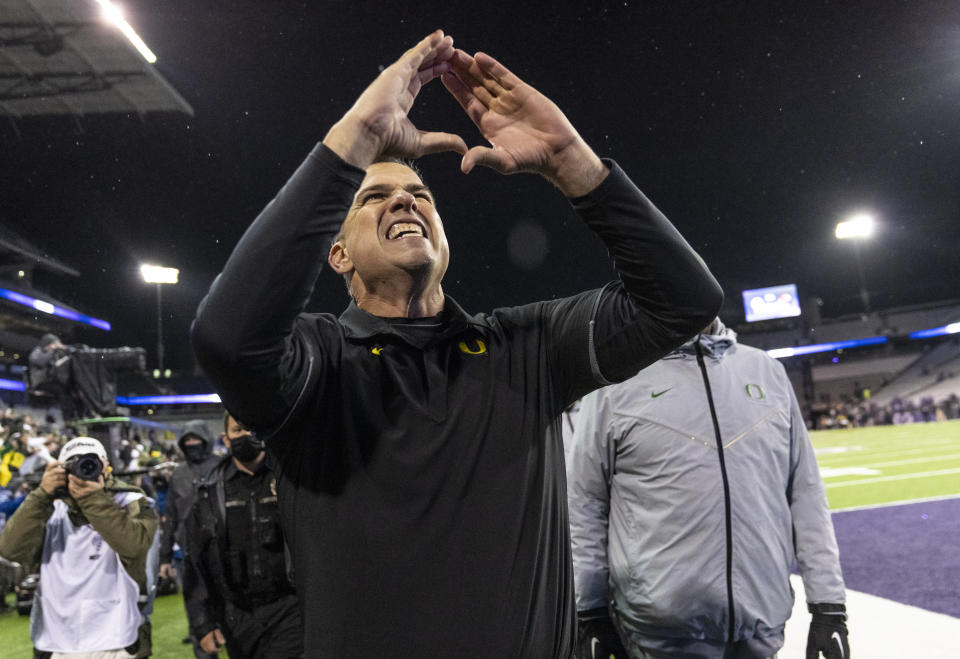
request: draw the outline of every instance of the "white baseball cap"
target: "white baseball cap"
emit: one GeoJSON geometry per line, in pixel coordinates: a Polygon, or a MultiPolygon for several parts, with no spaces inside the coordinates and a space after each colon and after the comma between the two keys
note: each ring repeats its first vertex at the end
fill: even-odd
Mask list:
{"type": "Polygon", "coordinates": [[[108,464],[108,459],[106,451],[104,447],[100,441],[91,437],[77,437],[63,446],[59,455],[59,459],[62,463],[74,456],[80,455],[93,454],[97,455],[104,464],[108,464]]]}

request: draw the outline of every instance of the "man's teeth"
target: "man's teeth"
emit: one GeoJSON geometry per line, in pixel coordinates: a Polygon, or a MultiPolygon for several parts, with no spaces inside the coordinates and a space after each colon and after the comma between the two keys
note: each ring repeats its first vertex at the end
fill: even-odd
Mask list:
{"type": "Polygon", "coordinates": [[[396,239],[411,234],[420,236],[424,235],[422,227],[416,223],[407,223],[401,222],[393,225],[389,228],[387,238],[390,240],[396,239]]]}

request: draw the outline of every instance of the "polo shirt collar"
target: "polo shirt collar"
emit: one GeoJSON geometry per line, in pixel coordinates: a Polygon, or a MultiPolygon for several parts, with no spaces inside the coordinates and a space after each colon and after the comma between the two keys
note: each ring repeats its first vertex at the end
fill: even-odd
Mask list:
{"type": "MultiPolygon", "coordinates": [[[[410,343],[411,339],[402,329],[403,323],[393,324],[392,319],[376,316],[360,309],[353,300],[339,318],[347,338],[361,340],[384,335],[394,336],[410,343]]],[[[433,339],[439,339],[458,334],[471,327],[482,329],[486,326],[474,317],[469,316],[451,296],[445,296],[444,307],[438,317],[441,326],[433,339]]],[[[425,319],[426,323],[433,319],[425,319]]]]}

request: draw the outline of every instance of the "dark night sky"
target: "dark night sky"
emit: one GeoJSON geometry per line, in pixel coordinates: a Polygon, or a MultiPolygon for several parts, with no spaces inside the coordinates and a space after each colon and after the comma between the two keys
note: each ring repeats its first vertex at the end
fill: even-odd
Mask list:
{"type": "MultiPolygon", "coordinates": [[[[833,239],[833,224],[855,210],[871,210],[881,223],[877,236],[863,248],[866,281],[878,307],[959,297],[960,262],[960,3],[952,1],[736,2],[437,3],[126,0],[126,17],[159,57],[157,69],[193,105],[197,116],[85,117],[80,133],[69,118],[23,119],[17,133],[0,124],[0,220],[83,273],[83,278],[39,277],[36,286],[92,315],[111,320],[115,331],[82,337],[95,345],[155,345],[155,291],[139,281],[138,263],[150,261],[181,268],[181,284],[164,290],[167,363],[187,369],[193,364],[185,334],[194,309],[242,232],[326,130],[384,65],[437,26],[453,35],[458,47],[488,52],[555,101],[599,154],[616,159],[704,257],[728,293],[727,320],[741,321],[739,290],[795,281],[802,299],[820,296],[826,317],[860,310],[852,248],[833,239]]],[[[444,289],[472,311],[570,293],[603,283],[612,273],[603,249],[547,183],[528,175],[504,178],[486,170],[460,175],[457,155],[435,155],[421,161],[447,227],[453,258],[444,289]],[[548,253],[543,264],[517,265],[508,255],[511,235],[527,246],[545,238],[548,253]]],[[[459,132],[472,145],[480,136],[438,82],[425,89],[412,115],[418,127],[459,132]]],[[[338,280],[325,273],[312,307],[339,312],[347,300],[338,280]]]]}

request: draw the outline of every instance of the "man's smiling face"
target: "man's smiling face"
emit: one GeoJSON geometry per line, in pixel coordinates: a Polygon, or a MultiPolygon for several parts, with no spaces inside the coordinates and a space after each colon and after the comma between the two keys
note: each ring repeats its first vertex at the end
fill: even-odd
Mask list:
{"type": "Polygon", "coordinates": [[[438,285],[448,265],[449,249],[441,220],[435,208],[432,194],[413,170],[399,163],[381,162],[370,166],[349,210],[338,243],[343,247],[339,254],[335,245],[331,252],[331,265],[342,274],[354,270],[368,290],[377,288],[378,282],[388,281],[399,275],[412,275],[438,285]]]}

